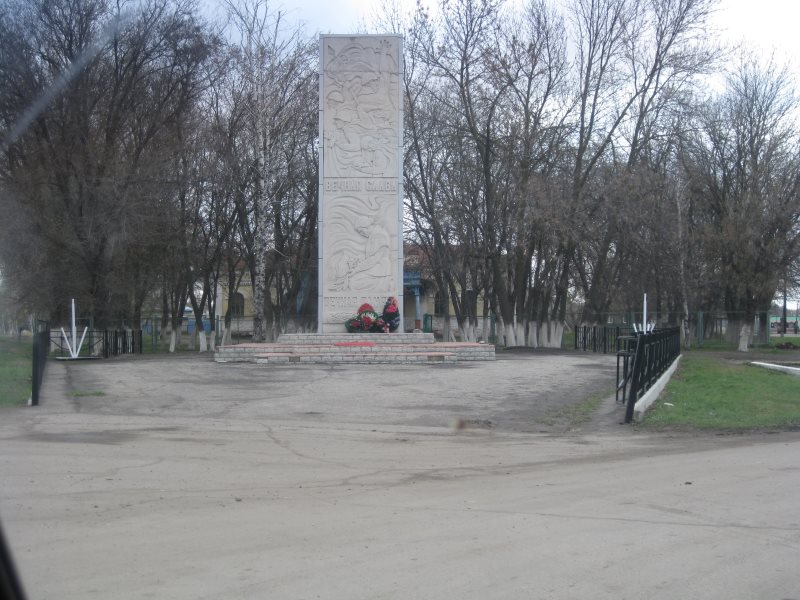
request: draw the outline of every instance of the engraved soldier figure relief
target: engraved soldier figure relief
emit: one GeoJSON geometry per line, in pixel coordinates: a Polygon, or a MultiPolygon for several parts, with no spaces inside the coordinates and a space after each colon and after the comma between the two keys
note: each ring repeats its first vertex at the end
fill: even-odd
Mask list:
{"type": "Polygon", "coordinates": [[[388,40],[371,40],[371,44],[365,43],[363,38],[354,43],[347,38],[332,38],[327,40],[325,72],[326,86],[325,99],[325,177],[397,177],[398,131],[392,117],[397,113],[398,78],[396,61],[391,54],[391,46],[388,40]]]}
{"type": "Polygon", "coordinates": [[[392,241],[387,222],[389,216],[382,214],[382,207],[391,207],[391,202],[380,203],[378,198],[365,202],[358,198],[350,196],[341,196],[332,203],[328,225],[330,245],[325,249],[331,263],[328,272],[328,283],[331,290],[338,292],[374,292],[387,293],[392,291],[393,280],[392,241]]]}

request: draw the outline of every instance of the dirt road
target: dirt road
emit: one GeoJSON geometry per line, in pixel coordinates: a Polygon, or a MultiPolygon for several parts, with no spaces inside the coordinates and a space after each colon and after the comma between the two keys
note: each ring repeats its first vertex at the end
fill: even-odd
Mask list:
{"type": "Polygon", "coordinates": [[[49,365],[43,406],[0,412],[0,511],[31,599],[142,598],[198,599],[311,598],[362,599],[383,598],[600,598],[661,599],[800,598],[799,433],[749,436],[651,435],[614,424],[598,431],[592,423],[576,427],[563,410],[613,383],[613,358],[546,354],[511,357],[487,366],[284,368],[224,365],[194,358],[49,365]]]}

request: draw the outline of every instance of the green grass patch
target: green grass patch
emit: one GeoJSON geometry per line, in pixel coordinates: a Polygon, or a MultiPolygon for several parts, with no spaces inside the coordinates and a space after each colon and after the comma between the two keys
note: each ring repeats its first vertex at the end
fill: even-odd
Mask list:
{"type": "Polygon", "coordinates": [[[0,406],[7,405],[26,405],[31,393],[32,361],[32,338],[24,338],[19,342],[6,338],[0,338],[0,406]]]}
{"type": "Polygon", "coordinates": [[[696,339],[692,339],[692,350],[709,351],[717,352],[718,351],[737,351],[737,344],[733,342],[718,338],[702,339],[702,343],[698,343],[696,339]]]}
{"type": "Polygon", "coordinates": [[[800,377],[745,364],[741,364],[702,353],[689,352],[684,354],[678,369],[653,409],[645,415],[642,425],[652,427],[685,427],[707,429],[726,429],[791,428],[800,426],[800,377]]]}
{"type": "Polygon", "coordinates": [[[574,327],[566,327],[563,333],[561,347],[563,349],[574,349],[575,341],[575,334],[574,327]]]}

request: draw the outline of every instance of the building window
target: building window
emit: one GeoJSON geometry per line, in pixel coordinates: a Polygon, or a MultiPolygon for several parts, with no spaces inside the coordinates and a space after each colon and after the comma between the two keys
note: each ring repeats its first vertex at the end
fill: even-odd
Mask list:
{"type": "Polygon", "coordinates": [[[240,318],[244,316],[244,297],[241,293],[237,292],[232,295],[230,299],[230,303],[229,307],[231,316],[235,318],[240,318]]]}
{"type": "Polygon", "coordinates": [[[445,305],[442,300],[442,296],[440,293],[436,293],[434,297],[434,315],[443,315],[445,312],[445,305]]]}

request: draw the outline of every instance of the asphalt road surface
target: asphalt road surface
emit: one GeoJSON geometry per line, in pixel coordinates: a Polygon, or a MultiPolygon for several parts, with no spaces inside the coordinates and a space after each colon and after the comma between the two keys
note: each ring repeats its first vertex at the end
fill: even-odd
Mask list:
{"type": "Polygon", "coordinates": [[[800,599],[800,431],[743,435],[654,434],[620,425],[621,410],[608,398],[593,421],[577,424],[569,407],[613,389],[614,359],[600,355],[537,354],[505,355],[494,363],[448,366],[261,367],[239,364],[221,365],[196,357],[49,364],[41,407],[0,410],[0,513],[30,599],[424,599],[800,599]]]}

